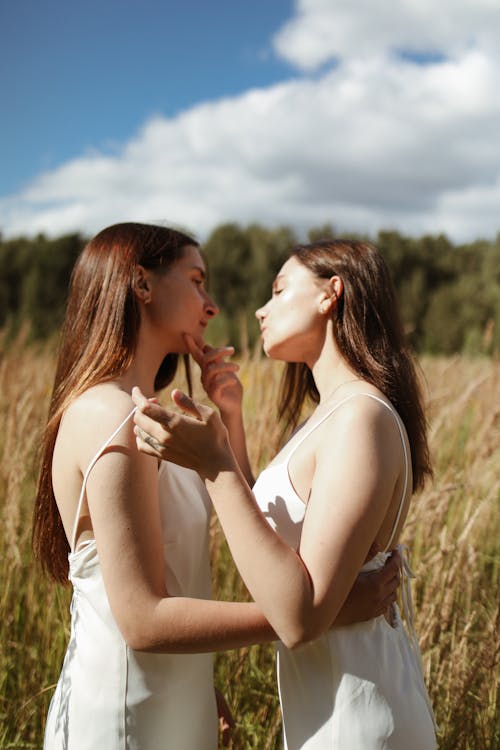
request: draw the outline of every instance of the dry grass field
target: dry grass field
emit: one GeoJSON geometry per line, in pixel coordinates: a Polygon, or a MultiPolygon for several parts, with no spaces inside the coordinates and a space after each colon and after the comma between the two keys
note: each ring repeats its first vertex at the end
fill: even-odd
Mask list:
{"type": "MultiPolygon", "coordinates": [[[[412,552],[412,563],[417,579],[413,584],[417,631],[422,645],[424,670],[440,728],[440,750],[492,750],[500,747],[500,724],[498,708],[499,627],[500,453],[500,363],[489,360],[423,359],[422,366],[425,373],[435,480],[414,501],[403,538],[412,552]]],[[[58,675],[68,635],[69,591],[45,582],[32,562],[30,547],[31,506],[36,478],[40,431],[46,412],[54,364],[52,347],[26,347],[21,339],[7,349],[0,344],[0,507],[1,519],[0,550],[0,750],[41,747],[46,710],[58,675]]],[[[216,659],[216,681],[227,697],[237,720],[231,746],[235,750],[281,748],[280,721],[276,697],[272,647],[254,647],[220,654],[216,659]]],[[[270,455],[279,430],[274,413],[280,368],[271,362],[249,358],[241,362],[241,374],[245,387],[248,436],[254,468],[262,467],[270,455]]],[[[214,519],[211,533],[214,591],[217,598],[236,599],[247,596],[214,519]]]]}

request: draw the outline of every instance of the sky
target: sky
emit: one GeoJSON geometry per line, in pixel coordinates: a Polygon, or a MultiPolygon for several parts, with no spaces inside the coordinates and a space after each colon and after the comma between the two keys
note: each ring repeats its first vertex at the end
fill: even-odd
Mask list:
{"type": "Polygon", "coordinates": [[[246,3],[235,0],[135,0],[22,0],[0,3],[0,232],[4,238],[40,233],[53,236],[79,231],[88,236],[117,221],[145,221],[185,227],[202,241],[217,226],[225,222],[293,227],[300,235],[312,227],[330,224],[338,231],[369,233],[394,229],[406,235],[445,234],[456,243],[495,238],[500,231],[500,3],[496,0],[403,0],[261,0],[246,3]]]}

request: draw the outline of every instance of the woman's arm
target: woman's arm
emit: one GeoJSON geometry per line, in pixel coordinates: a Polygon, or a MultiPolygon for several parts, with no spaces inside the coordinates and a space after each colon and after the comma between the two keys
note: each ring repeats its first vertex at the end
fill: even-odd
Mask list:
{"type": "MultiPolygon", "coordinates": [[[[158,456],[195,468],[205,479],[237,566],[253,596],[281,639],[290,648],[315,638],[327,629],[338,615],[386,513],[399,469],[397,439],[392,418],[386,419],[386,410],[358,399],[353,407],[336,411],[334,430],[332,419],[328,419],[318,430],[315,470],[299,550],[293,550],[272,530],[260,511],[231,450],[226,431],[212,410],[194,403],[178,392],[173,392],[177,405],[197,416],[191,418],[171,413],[161,430],[137,412],[136,423],[160,440],[158,456]]],[[[137,395],[135,399],[142,410],[158,417],[159,413],[137,395]]]]}
{"type": "MultiPolygon", "coordinates": [[[[229,359],[234,353],[234,347],[223,347],[215,348],[186,334],[184,338],[189,352],[200,368],[202,385],[210,399],[219,409],[222,421],[228,431],[229,440],[234,454],[249,486],[255,484],[248,457],[242,410],[243,389],[237,374],[239,367],[229,359]]],[[[399,582],[399,574],[401,563],[399,553],[396,549],[382,570],[358,575],[348,596],[335,620],[335,626],[348,625],[370,619],[384,613],[396,599],[399,582]]],[[[375,555],[375,550],[370,550],[368,559],[375,555]]]]}
{"type": "MultiPolygon", "coordinates": [[[[113,443],[98,460],[89,477],[87,485],[87,497],[106,590],[114,617],[127,643],[134,649],[159,652],[208,652],[275,640],[275,634],[255,603],[235,603],[169,596],[165,586],[163,547],[159,510],[157,461],[138,452],[136,448],[132,420],[122,429],[113,443]]],[[[130,399],[124,404],[123,399],[87,411],[86,418],[90,433],[96,435],[95,444],[102,442],[131,409],[130,399]]]]}

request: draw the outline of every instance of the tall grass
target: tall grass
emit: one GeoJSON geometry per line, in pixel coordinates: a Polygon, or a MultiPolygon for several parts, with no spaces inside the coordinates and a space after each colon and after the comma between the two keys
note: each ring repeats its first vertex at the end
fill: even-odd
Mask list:
{"type": "MultiPolygon", "coordinates": [[[[421,364],[426,375],[435,481],[414,500],[403,538],[412,551],[417,630],[421,640],[425,674],[441,731],[440,750],[490,750],[500,747],[500,724],[498,716],[500,479],[500,364],[487,360],[456,359],[425,359],[421,364]]],[[[37,469],[37,452],[48,401],[54,364],[52,347],[28,348],[21,339],[7,349],[0,344],[0,412],[3,426],[0,432],[0,511],[2,523],[0,537],[1,616],[0,621],[0,749],[41,748],[44,722],[52,690],[57,679],[69,631],[68,609],[70,592],[45,581],[32,562],[30,547],[31,508],[37,469]]],[[[228,652],[216,657],[216,682],[225,694],[237,720],[231,744],[233,750],[281,748],[280,721],[274,678],[273,647],[255,647],[228,652]]],[[[280,370],[274,363],[249,358],[241,363],[241,375],[245,388],[246,419],[252,463],[257,470],[269,459],[279,432],[274,411],[280,370]]],[[[218,598],[238,600],[248,595],[234,567],[215,518],[211,534],[214,592],[218,598]]]]}

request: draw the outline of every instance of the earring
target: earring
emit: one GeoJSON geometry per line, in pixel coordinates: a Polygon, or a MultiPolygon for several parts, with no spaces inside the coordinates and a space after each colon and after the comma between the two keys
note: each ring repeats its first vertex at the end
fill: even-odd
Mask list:
{"type": "Polygon", "coordinates": [[[142,286],[139,286],[136,290],[136,296],[140,299],[142,303],[147,304],[149,304],[151,300],[151,295],[150,291],[142,286]]]}
{"type": "Polygon", "coordinates": [[[320,311],[321,313],[325,313],[328,312],[329,307],[329,303],[326,301],[325,301],[321,303],[320,307],[320,311]]]}

